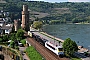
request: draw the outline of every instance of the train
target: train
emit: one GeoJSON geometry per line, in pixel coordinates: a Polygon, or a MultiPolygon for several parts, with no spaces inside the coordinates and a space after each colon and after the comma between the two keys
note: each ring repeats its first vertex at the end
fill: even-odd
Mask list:
{"type": "Polygon", "coordinates": [[[61,46],[56,45],[51,42],[50,41],[46,39],[41,37],[41,36],[38,35],[33,32],[28,31],[28,35],[33,38],[41,44],[54,53],[59,56],[64,56],[64,54],[63,47],[61,46]]]}

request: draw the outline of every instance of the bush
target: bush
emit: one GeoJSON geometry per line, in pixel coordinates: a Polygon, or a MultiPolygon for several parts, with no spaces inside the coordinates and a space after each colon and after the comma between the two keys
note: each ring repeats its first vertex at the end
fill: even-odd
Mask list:
{"type": "Polygon", "coordinates": [[[4,45],[6,46],[10,43],[8,42],[0,42],[0,45],[4,45]]]}
{"type": "Polygon", "coordinates": [[[0,38],[0,42],[4,41],[2,40],[4,39],[0,38]]]}
{"type": "Polygon", "coordinates": [[[13,48],[14,48],[14,41],[11,41],[10,43],[10,47],[13,48]]]}
{"type": "Polygon", "coordinates": [[[8,35],[3,35],[3,40],[4,42],[8,41],[8,35]]]}
{"type": "Polygon", "coordinates": [[[24,31],[21,29],[19,29],[16,34],[16,38],[19,40],[21,40],[24,36],[24,31]]]}
{"type": "Polygon", "coordinates": [[[26,40],[24,39],[20,41],[23,45],[26,44],[26,40]]]}
{"type": "Polygon", "coordinates": [[[17,46],[15,46],[15,49],[19,50],[19,47],[17,46]]]}

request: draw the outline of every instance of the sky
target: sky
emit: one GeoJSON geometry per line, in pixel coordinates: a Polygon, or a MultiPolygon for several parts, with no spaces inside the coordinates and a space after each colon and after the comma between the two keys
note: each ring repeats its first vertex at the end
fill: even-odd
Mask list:
{"type": "Polygon", "coordinates": [[[90,2],[90,0],[28,0],[31,1],[41,1],[50,2],[54,3],[55,2],[59,2],[57,3],[62,2],[90,2]]]}

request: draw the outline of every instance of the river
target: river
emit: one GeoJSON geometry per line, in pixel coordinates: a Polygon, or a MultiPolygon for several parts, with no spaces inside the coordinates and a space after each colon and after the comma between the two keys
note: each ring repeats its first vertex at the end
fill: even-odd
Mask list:
{"type": "Polygon", "coordinates": [[[67,38],[72,38],[70,39],[74,41],[78,44],[77,45],[85,46],[84,47],[89,49],[90,51],[90,24],[62,24],[58,25],[47,25],[43,27],[43,30],[47,33],[54,36],[64,40],[67,38]]]}

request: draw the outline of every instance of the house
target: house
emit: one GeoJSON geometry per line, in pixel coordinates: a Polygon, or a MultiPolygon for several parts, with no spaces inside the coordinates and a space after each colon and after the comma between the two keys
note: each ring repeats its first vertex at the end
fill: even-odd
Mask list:
{"type": "Polygon", "coordinates": [[[12,32],[12,28],[13,26],[9,24],[7,25],[5,25],[1,27],[1,34],[10,34],[12,32]]]}
{"type": "Polygon", "coordinates": [[[7,17],[9,16],[9,12],[3,12],[3,14],[6,18],[7,17]]]}
{"type": "Polygon", "coordinates": [[[3,15],[0,11],[0,17],[3,15]]]}
{"type": "Polygon", "coordinates": [[[5,22],[1,17],[0,19],[0,26],[2,26],[6,23],[5,22]]]}

